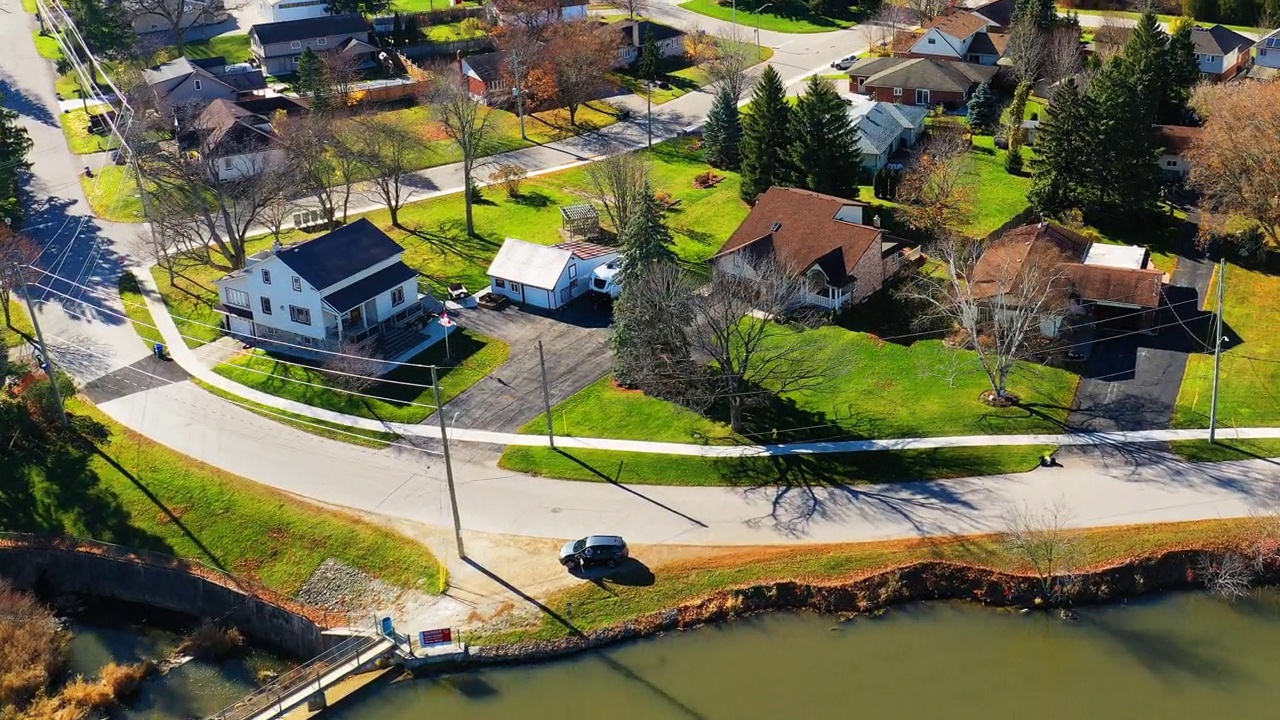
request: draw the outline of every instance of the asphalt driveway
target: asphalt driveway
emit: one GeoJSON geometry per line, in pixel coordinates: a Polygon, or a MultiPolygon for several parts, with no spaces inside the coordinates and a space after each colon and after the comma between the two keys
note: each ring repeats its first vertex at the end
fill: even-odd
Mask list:
{"type": "Polygon", "coordinates": [[[465,328],[506,341],[510,346],[510,360],[445,406],[445,418],[457,426],[512,432],[545,411],[537,345],[540,339],[543,345],[552,405],[562,401],[609,372],[612,361],[608,326],[611,321],[609,310],[595,305],[585,297],[557,313],[545,313],[508,305],[499,311],[475,308],[455,312],[454,318],[465,328]]]}

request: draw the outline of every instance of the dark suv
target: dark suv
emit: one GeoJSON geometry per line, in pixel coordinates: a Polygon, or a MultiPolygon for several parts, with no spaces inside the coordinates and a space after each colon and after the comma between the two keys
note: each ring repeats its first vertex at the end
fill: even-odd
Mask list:
{"type": "Polygon", "coordinates": [[[627,545],[621,537],[595,535],[566,543],[560,552],[559,560],[567,569],[584,568],[601,565],[612,567],[629,557],[627,545]]]}

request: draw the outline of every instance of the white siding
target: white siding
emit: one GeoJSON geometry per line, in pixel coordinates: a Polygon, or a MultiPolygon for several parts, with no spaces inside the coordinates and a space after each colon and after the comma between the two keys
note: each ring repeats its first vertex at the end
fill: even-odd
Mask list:
{"type": "Polygon", "coordinates": [[[935,29],[930,29],[911,47],[911,53],[916,54],[936,56],[955,59],[963,59],[964,43],[960,40],[953,38],[935,29]]]}
{"type": "Polygon", "coordinates": [[[489,292],[506,297],[512,301],[545,309],[556,310],[588,292],[590,278],[595,269],[617,259],[617,253],[609,253],[599,257],[585,260],[575,256],[566,265],[557,279],[555,287],[550,290],[522,284],[519,291],[512,290],[510,281],[503,278],[491,278],[489,292]]]}
{"type": "Polygon", "coordinates": [[[217,158],[216,163],[219,181],[228,182],[255,176],[272,165],[283,161],[284,157],[283,151],[275,149],[259,152],[230,155],[217,158]]]}

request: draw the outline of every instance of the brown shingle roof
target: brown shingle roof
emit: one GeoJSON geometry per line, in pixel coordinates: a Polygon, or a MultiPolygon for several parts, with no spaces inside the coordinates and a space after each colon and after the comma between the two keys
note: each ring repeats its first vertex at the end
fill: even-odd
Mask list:
{"type": "Polygon", "coordinates": [[[1054,223],[1029,224],[1009,231],[986,248],[969,277],[974,286],[974,296],[980,298],[991,297],[1015,290],[1023,268],[1029,261],[1055,264],[1080,263],[1092,242],[1084,236],[1054,223]]]}
{"type": "Polygon", "coordinates": [[[976,32],[986,29],[990,23],[984,18],[966,11],[958,11],[939,17],[922,25],[927,29],[936,29],[958,39],[964,39],[976,32]]]}
{"type": "Polygon", "coordinates": [[[756,205],[718,252],[717,257],[751,246],[752,251],[770,252],[780,263],[801,274],[818,263],[833,287],[842,286],[866,253],[872,251],[879,253],[882,230],[873,227],[837,220],[836,216],[842,208],[852,205],[867,207],[865,203],[799,189],[773,187],[758,198],[756,205]]]}
{"type": "Polygon", "coordinates": [[[201,114],[196,123],[197,130],[206,134],[206,146],[213,149],[218,149],[226,143],[231,150],[238,152],[248,152],[258,150],[273,144],[277,139],[274,130],[258,129],[259,125],[269,125],[267,118],[249,111],[225,99],[216,99],[210,103],[201,114]]]}
{"type": "Polygon", "coordinates": [[[922,36],[924,32],[907,30],[895,32],[890,51],[893,55],[905,54],[909,53],[914,45],[922,36]]]}
{"type": "Polygon", "coordinates": [[[1202,133],[1202,127],[1191,127],[1162,125],[1157,127],[1161,142],[1169,154],[1184,154],[1202,133]]]}
{"type": "Polygon", "coordinates": [[[1083,300],[1098,302],[1109,302],[1151,308],[1159,307],[1164,272],[1156,268],[1138,269],[1076,264],[1064,264],[1061,268],[1083,300]]]}

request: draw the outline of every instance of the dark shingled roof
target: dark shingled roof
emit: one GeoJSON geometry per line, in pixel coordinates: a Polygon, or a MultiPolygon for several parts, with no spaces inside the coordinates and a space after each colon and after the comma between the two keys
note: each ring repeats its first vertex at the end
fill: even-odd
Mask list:
{"type": "Polygon", "coordinates": [[[1208,28],[1196,27],[1192,34],[1196,52],[1201,54],[1220,55],[1225,55],[1235,50],[1252,46],[1254,41],[1222,25],[1215,25],[1208,28]]]}
{"type": "Polygon", "coordinates": [[[506,60],[506,53],[502,51],[496,51],[465,57],[461,60],[484,82],[489,83],[501,80],[503,66],[506,60]]]}
{"type": "Polygon", "coordinates": [[[928,58],[877,58],[859,61],[848,71],[851,76],[864,76],[866,87],[896,87],[918,89],[927,89],[944,92],[967,93],[971,87],[993,77],[998,71],[998,67],[928,58]]]}
{"type": "Polygon", "coordinates": [[[980,15],[1001,27],[1011,27],[1016,3],[1015,0],[993,0],[993,1],[972,9],[972,12],[980,15]]]}
{"type": "Polygon", "coordinates": [[[276,256],[317,290],[322,290],[403,252],[403,248],[364,217],[349,224],[320,237],[279,251],[276,256]]]}
{"type": "Polygon", "coordinates": [[[970,275],[976,298],[992,297],[1008,292],[1015,292],[1027,261],[1055,264],[1080,263],[1092,243],[1087,237],[1055,223],[1039,223],[1026,225],[1007,231],[985,249],[970,275]]]}
{"type": "Polygon", "coordinates": [[[677,28],[645,20],[634,21],[626,20],[614,24],[610,26],[621,35],[623,46],[633,46],[633,26],[638,23],[638,36],[643,44],[647,32],[651,33],[655,42],[660,42],[669,39],[683,36],[684,32],[677,28]]]}
{"type": "Polygon", "coordinates": [[[250,31],[264,45],[336,35],[363,33],[369,30],[368,22],[359,14],[340,15],[253,25],[250,31]]]}
{"type": "Polygon", "coordinates": [[[372,298],[417,276],[417,272],[402,262],[396,262],[386,268],[328,295],[324,296],[323,301],[339,313],[344,313],[372,298]]]}
{"type": "Polygon", "coordinates": [[[772,187],[758,198],[755,207],[718,252],[716,257],[743,250],[758,256],[772,254],[782,266],[801,274],[816,264],[822,269],[832,287],[841,287],[845,284],[860,260],[869,251],[880,252],[881,229],[835,219],[844,206],[857,205],[867,208],[865,203],[793,188],[772,187]]]}

